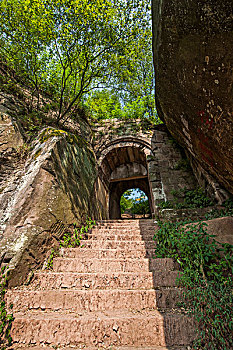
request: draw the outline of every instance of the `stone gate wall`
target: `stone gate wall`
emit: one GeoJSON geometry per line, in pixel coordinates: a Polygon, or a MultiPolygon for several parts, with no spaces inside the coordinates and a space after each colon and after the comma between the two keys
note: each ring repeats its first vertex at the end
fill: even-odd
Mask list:
{"type": "Polygon", "coordinates": [[[127,123],[116,120],[103,121],[104,126],[97,126],[95,129],[95,138],[94,147],[97,157],[100,174],[102,171],[102,165],[104,159],[110,151],[115,148],[119,155],[122,148],[128,146],[141,148],[146,155],[149,183],[150,187],[154,213],[156,213],[156,208],[161,201],[172,200],[174,197],[172,192],[180,189],[195,189],[198,185],[185,154],[181,147],[177,144],[168,131],[165,125],[159,125],[153,128],[147,129],[140,126],[140,121],[130,121],[127,123]]]}
{"type": "Polygon", "coordinates": [[[159,205],[160,201],[165,201],[174,199],[173,192],[182,189],[193,189],[197,186],[197,182],[193,175],[187,159],[181,148],[179,146],[170,135],[164,126],[159,126],[153,133],[151,140],[153,154],[148,158],[149,174],[149,178],[151,185],[155,204],[159,205]]]}

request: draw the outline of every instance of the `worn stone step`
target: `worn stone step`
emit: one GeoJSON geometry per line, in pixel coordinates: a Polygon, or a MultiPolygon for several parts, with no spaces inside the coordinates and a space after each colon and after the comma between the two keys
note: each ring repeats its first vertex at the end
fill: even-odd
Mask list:
{"type": "Polygon", "coordinates": [[[123,226],[125,225],[104,225],[100,226],[94,226],[91,230],[95,232],[96,231],[98,230],[103,231],[107,231],[112,232],[110,231],[127,232],[152,232],[158,230],[159,226],[157,225],[143,225],[145,226],[139,225],[133,226],[129,225],[123,226]]]}
{"type": "MultiPolygon", "coordinates": [[[[155,346],[151,347],[126,347],[112,346],[108,347],[99,345],[99,346],[95,347],[97,346],[92,347],[88,346],[88,350],[187,350],[187,347],[180,346],[176,347],[166,347],[155,346]]],[[[56,347],[48,346],[44,343],[43,342],[41,346],[30,345],[18,344],[14,344],[9,348],[11,349],[18,350],[52,350],[56,347]]],[[[84,345],[72,347],[60,345],[55,348],[57,349],[55,350],[74,350],[83,349],[87,347],[84,345]]]]}
{"type": "Polygon", "coordinates": [[[167,259],[163,258],[157,259],[152,259],[142,258],[137,260],[129,258],[125,259],[95,259],[58,257],[54,259],[53,264],[53,268],[54,272],[79,272],[81,273],[96,272],[144,272],[158,270],[174,270],[174,264],[172,259],[167,259]]]}
{"type": "MultiPolygon", "coordinates": [[[[142,346],[138,347],[132,346],[134,347],[122,346],[112,346],[106,347],[103,343],[103,345],[92,346],[88,346],[88,350],[185,350],[189,349],[185,346],[177,346],[179,347],[174,346],[164,347],[159,346],[145,347],[146,346],[140,347],[142,346]]],[[[59,346],[51,346],[53,345],[48,346],[46,343],[42,343],[41,347],[36,345],[31,344],[31,345],[20,344],[14,343],[10,348],[10,349],[15,350],[52,350],[56,348],[56,350],[73,350],[86,349],[86,345],[83,345],[72,347],[60,345],[59,346]]]]}
{"type": "Polygon", "coordinates": [[[158,228],[159,227],[155,225],[151,225],[151,226],[140,227],[138,226],[134,227],[130,226],[105,226],[95,227],[91,229],[91,231],[96,233],[97,232],[118,232],[139,233],[147,233],[155,232],[158,228]]]}
{"type": "MultiPolygon", "coordinates": [[[[88,350],[187,350],[187,347],[180,346],[176,347],[166,347],[155,346],[151,347],[126,347],[112,346],[108,347],[99,345],[100,346],[90,347],[89,345],[88,350]]],[[[17,344],[13,344],[10,349],[19,350],[53,350],[54,348],[52,345],[48,347],[45,343],[40,346],[31,345],[17,344]]],[[[73,347],[72,347],[60,345],[55,349],[58,350],[74,350],[83,349],[87,347],[84,345],[73,347]]]]}
{"type": "Polygon", "coordinates": [[[56,345],[61,344],[78,346],[82,345],[89,346],[96,346],[100,345],[109,346],[113,345],[118,346],[151,346],[175,346],[189,344],[194,337],[193,320],[185,315],[175,314],[161,314],[153,310],[152,312],[146,311],[142,313],[124,312],[85,313],[85,315],[80,316],[76,314],[48,313],[41,312],[33,313],[15,313],[15,319],[13,323],[12,334],[14,342],[39,345],[43,343],[56,345]]]}
{"type": "Polygon", "coordinates": [[[112,233],[107,231],[105,232],[100,232],[96,233],[94,232],[90,234],[87,235],[88,240],[89,239],[93,239],[100,240],[102,239],[107,240],[118,240],[123,241],[121,240],[128,241],[152,241],[154,237],[154,231],[153,231],[150,233],[143,234],[137,233],[130,233],[128,232],[122,233],[118,231],[112,233]]]}
{"type": "Polygon", "coordinates": [[[96,225],[108,224],[115,225],[120,224],[125,225],[130,224],[128,225],[138,224],[142,224],[146,225],[150,224],[154,224],[155,220],[153,219],[122,219],[124,220],[120,219],[111,219],[107,220],[100,220],[96,221],[96,225]]]}
{"type": "Polygon", "coordinates": [[[81,247],[85,248],[98,249],[131,249],[129,250],[140,248],[151,249],[155,248],[156,244],[155,241],[131,241],[123,240],[119,241],[111,240],[107,240],[101,239],[103,240],[82,240],[80,241],[81,247]]]}
{"type": "Polygon", "coordinates": [[[94,226],[92,227],[95,228],[101,229],[104,228],[123,228],[130,229],[130,228],[134,229],[135,228],[139,228],[143,230],[149,228],[151,228],[158,227],[157,223],[154,223],[152,222],[148,224],[144,223],[138,223],[140,222],[134,223],[124,223],[120,222],[122,223],[106,223],[98,224],[98,223],[94,226]]]}
{"type": "Polygon", "coordinates": [[[105,258],[114,259],[121,259],[132,258],[137,259],[146,258],[150,258],[155,256],[155,250],[153,249],[149,249],[145,250],[144,246],[137,249],[132,249],[128,250],[124,249],[92,249],[86,248],[88,249],[82,248],[61,248],[60,253],[61,256],[71,258],[87,258],[91,259],[96,258],[101,259],[105,258]]]}
{"type": "Polygon", "coordinates": [[[162,308],[162,309],[175,308],[177,303],[180,299],[180,294],[178,289],[172,288],[174,289],[154,290],[156,289],[146,290],[65,290],[23,290],[17,289],[8,291],[7,296],[7,305],[13,304],[13,312],[24,312],[28,310],[62,311],[83,312],[87,312],[111,310],[138,310],[162,308]]]}
{"type": "Polygon", "coordinates": [[[155,271],[157,272],[133,273],[116,272],[114,273],[86,273],[64,272],[39,272],[35,273],[34,280],[31,286],[32,289],[36,288],[45,289],[55,289],[62,288],[73,289],[71,288],[80,289],[150,289],[158,287],[176,287],[176,279],[180,271],[155,271]]]}

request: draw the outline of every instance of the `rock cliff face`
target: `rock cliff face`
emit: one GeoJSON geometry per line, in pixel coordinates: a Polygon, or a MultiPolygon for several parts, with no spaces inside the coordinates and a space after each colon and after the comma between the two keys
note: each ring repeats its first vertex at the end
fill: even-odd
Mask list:
{"type": "Polygon", "coordinates": [[[160,116],[165,122],[169,130],[182,146],[187,150],[195,171],[200,183],[204,181],[211,185],[216,197],[220,203],[227,195],[216,182],[233,194],[233,107],[232,98],[233,94],[232,75],[233,57],[232,53],[233,41],[233,0],[227,0],[223,2],[219,0],[207,0],[203,1],[195,0],[180,1],[176,0],[152,0],[153,24],[153,40],[154,62],[156,74],[156,94],[157,106],[160,116]]]}
{"type": "Polygon", "coordinates": [[[82,218],[88,216],[105,218],[106,214],[103,209],[106,204],[102,202],[98,191],[102,184],[96,183],[97,171],[95,155],[89,144],[85,140],[61,130],[57,130],[53,128],[45,128],[31,145],[27,158],[17,164],[17,158],[13,157],[15,148],[24,146],[17,129],[12,123],[12,118],[6,114],[2,115],[1,131],[4,135],[5,149],[1,152],[0,173],[1,186],[0,201],[0,255],[4,262],[10,262],[10,267],[14,269],[11,283],[18,283],[26,277],[29,271],[40,264],[51,245],[54,246],[56,232],[52,233],[55,224],[59,229],[59,223],[69,224],[81,222],[82,218]],[[11,153],[13,169],[9,165],[6,170],[6,165],[5,159],[11,148],[11,153]]]}

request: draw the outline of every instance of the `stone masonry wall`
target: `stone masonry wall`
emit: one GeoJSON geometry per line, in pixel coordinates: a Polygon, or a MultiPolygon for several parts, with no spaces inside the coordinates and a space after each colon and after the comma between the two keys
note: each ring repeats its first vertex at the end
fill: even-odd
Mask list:
{"type": "Polygon", "coordinates": [[[179,146],[169,134],[164,126],[159,126],[154,132],[151,141],[153,151],[153,155],[148,157],[149,178],[151,183],[155,204],[158,205],[161,201],[165,201],[175,199],[172,193],[174,190],[185,189],[193,189],[197,186],[197,182],[189,166],[188,165],[189,163],[184,153],[179,146]]]}
{"type": "Polygon", "coordinates": [[[154,212],[161,201],[173,200],[172,192],[181,189],[192,189],[197,188],[198,184],[194,176],[188,160],[183,150],[172,137],[168,131],[165,125],[159,125],[143,130],[139,122],[133,121],[131,125],[129,120],[126,124],[114,121],[107,121],[105,128],[101,125],[95,128],[96,137],[95,146],[97,158],[102,160],[107,154],[108,150],[117,149],[117,156],[120,157],[121,147],[123,148],[128,145],[141,148],[145,154],[147,160],[149,184],[151,192],[152,201],[154,204],[154,212]],[[144,140],[146,149],[139,145],[144,140]],[[130,136],[134,137],[132,143],[128,142],[130,136]]]}

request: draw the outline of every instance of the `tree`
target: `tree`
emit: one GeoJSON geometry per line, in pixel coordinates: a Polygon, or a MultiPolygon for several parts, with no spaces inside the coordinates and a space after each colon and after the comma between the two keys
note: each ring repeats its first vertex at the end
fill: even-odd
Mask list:
{"type": "Polygon", "coordinates": [[[146,214],[150,214],[150,209],[149,202],[148,198],[142,197],[138,199],[133,201],[133,205],[131,209],[132,214],[138,214],[146,216],[144,215],[146,214]]]}
{"type": "Polygon", "coordinates": [[[119,95],[115,92],[111,90],[107,89],[102,89],[100,90],[96,90],[91,93],[93,94],[89,94],[85,100],[85,104],[86,108],[90,111],[91,116],[94,121],[99,121],[105,119],[114,119],[112,118],[124,119],[124,112],[123,108],[121,104],[119,95]]]}
{"type": "MultiPolygon", "coordinates": [[[[0,7],[1,22],[0,26],[1,40],[0,55],[29,85],[37,99],[37,108],[40,108],[41,101],[44,91],[48,93],[51,99],[56,102],[57,111],[56,116],[57,122],[64,122],[75,113],[84,95],[97,88],[111,85],[109,81],[118,82],[117,78],[119,65],[130,66],[127,62],[123,63],[127,47],[129,52],[135,49],[135,42],[143,42],[147,37],[148,4],[141,0],[97,0],[93,2],[86,0],[2,0],[0,7]]],[[[49,102],[44,98],[43,105],[49,102]]]]}
{"type": "Polygon", "coordinates": [[[110,118],[131,119],[137,119],[149,121],[156,124],[162,123],[158,116],[155,106],[154,85],[154,74],[152,60],[152,51],[151,47],[152,39],[152,34],[150,24],[150,11],[147,14],[147,28],[145,28],[143,37],[137,36],[128,46],[124,46],[119,54],[114,57],[112,62],[113,68],[113,73],[107,89],[103,89],[89,94],[85,104],[90,108],[91,112],[97,120],[110,118]],[[109,105],[114,105],[109,112],[109,105]],[[116,101],[115,106],[112,102],[116,101]]]}
{"type": "Polygon", "coordinates": [[[124,214],[127,209],[131,209],[132,205],[133,205],[133,201],[131,197],[132,193],[132,190],[127,190],[121,197],[120,201],[121,213],[122,214],[124,214]]]}
{"type": "Polygon", "coordinates": [[[138,188],[136,189],[131,189],[126,191],[122,196],[120,201],[121,211],[122,215],[124,213],[126,209],[129,209],[132,215],[138,214],[141,215],[150,214],[150,210],[149,201],[147,197],[144,192],[138,188]]]}

